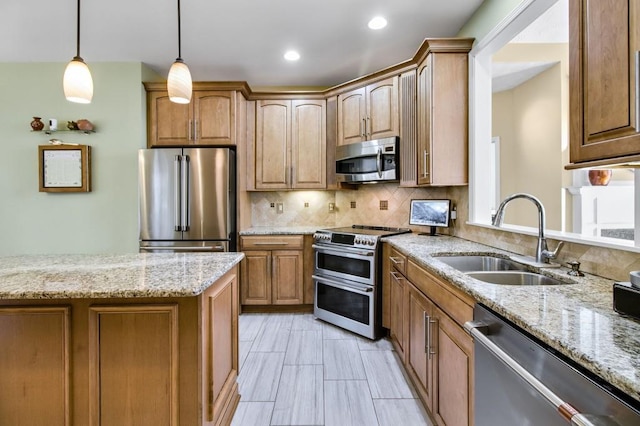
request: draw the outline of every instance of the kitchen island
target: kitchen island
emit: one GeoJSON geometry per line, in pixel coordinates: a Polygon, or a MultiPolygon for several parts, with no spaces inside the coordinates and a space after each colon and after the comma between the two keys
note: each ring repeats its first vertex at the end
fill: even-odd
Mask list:
{"type": "Polygon", "coordinates": [[[441,236],[436,238],[414,234],[407,234],[385,238],[384,241],[407,257],[409,263],[449,283],[456,292],[484,305],[506,318],[580,366],[613,386],[639,404],[640,400],[640,321],[623,317],[613,310],[612,281],[588,274],[584,277],[567,276],[568,268],[540,268],[540,273],[571,283],[564,285],[530,286],[498,285],[478,281],[438,260],[435,256],[466,255],[496,255],[500,257],[508,257],[514,254],[492,247],[453,237],[441,236]]]}
{"type": "Polygon", "coordinates": [[[239,399],[236,380],[238,369],[238,264],[245,255],[239,253],[188,254],[75,255],[17,256],[0,258],[0,414],[3,424],[56,425],[122,425],[126,424],[181,425],[208,425],[229,423],[239,399]]]}

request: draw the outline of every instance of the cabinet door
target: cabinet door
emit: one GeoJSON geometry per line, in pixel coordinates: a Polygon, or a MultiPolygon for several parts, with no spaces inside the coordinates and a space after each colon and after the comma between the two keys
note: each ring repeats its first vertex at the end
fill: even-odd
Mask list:
{"type": "Polygon", "coordinates": [[[71,349],[70,307],[2,307],[0,311],[0,341],[2,345],[0,352],[0,423],[4,425],[39,425],[66,426],[72,424],[72,417],[70,399],[71,393],[70,360],[71,349]]]}
{"type": "Polygon", "coordinates": [[[290,150],[291,132],[290,117],[291,101],[258,100],[256,106],[256,189],[287,189],[290,185],[290,150]]]}
{"type": "Polygon", "coordinates": [[[292,153],[291,158],[293,171],[292,184],[292,189],[326,189],[326,100],[294,100],[292,104],[292,118],[291,122],[292,128],[292,153]]]}
{"type": "Polygon", "coordinates": [[[431,410],[438,424],[449,426],[469,426],[472,417],[471,412],[472,389],[473,381],[471,376],[472,368],[473,340],[465,331],[440,309],[436,308],[434,315],[436,322],[432,328],[434,332],[432,336],[432,349],[436,353],[434,357],[436,372],[434,379],[433,405],[431,410]]]}
{"type": "Polygon", "coordinates": [[[417,390],[430,411],[432,407],[433,373],[433,365],[427,353],[429,325],[433,314],[432,303],[417,290],[409,285],[409,308],[408,312],[409,322],[407,348],[407,364],[417,381],[417,390]]]}
{"type": "Polygon", "coordinates": [[[276,305],[299,304],[303,304],[303,260],[302,251],[294,250],[276,250],[272,252],[272,303],[276,305]]]}
{"type": "Polygon", "coordinates": [[[147,93],[148,111],[148,115],[147,119],[148,127],[148,146],[172,146],[187,145],[191,143],[192,135],[192,120],[191,113],[192,109],[191,104],[178,104],[170,101],[167,92],[159,91],[152,91],[147,93]]]}
{"type": "Polygon", "coordinates": [[[226,278],[226,282],[221,282],[211,287],[204,292],[201,299],[203,350],[204,375],[203,382],[203,417],[206,425],[227,424],[233,414],[229,412],[228,401],[237,397],[238,351],[238,287],[236,274],[232,274],[226,278]]]}
{"type": "Polygon", "coordinates": [[[234,136],[235,130],[235,92],[231,91],[194,91],[192,100],[194,111],[194,143],[200,145],[211,145],[226,146],[235,144],[234,136]]]}
{"type": "Polygon", "coordinates": [[[367,106],[366,127],[366,139],[371,140],[399,135],[398,84],[398,76],[371,84],[366,87],[366,102],[367,106]]]}
{"type": "Polygon", "coordinates": [[[394,341],[396,350],[401,359],[405,360],[405,316],[406,308],[405,304],[406,298],[405,287],[405,278],[398,272],[393,269],[390,273],[390,338],[394,341]]]}
{"type": "Polygon", "coordinates": [[[640,154],[640,125],[638,118],[638,68],[638,52],[640,48],[640,6],[637,1],[591,0],[570,0],[570,101],[571,115],[570,138],[571,142],[570,159],[572,163],[640,154]]]}
{"type": "Polygon", "coordinates": [[[179,352],[178,327],[178,305],[146,305],[99,306],[90,307],[89,329],[90,341],[88,350],[90,363],[89,391],[90,395],[90,425],[138,425],[143,424],[166,425],[178,426],[178,356],[179,352]]]}
{"type": "Polygon", "coordinates": [[[431,183],[431,176],[430,171],[431,167],[431,143],[432,97],[432,68],[431,64],[433,55],[429,55],[422,64],[418,67],[418,95],[417,99],[418,103],[417,111],[418,115],[417,163],[418,171],[418,185],[427,185],[431,183]]]}
{"type": "Polygon", "coordinates": [[[271,251],[252,251],[245,251],[245,258],[241,263],[241,304],[248,305],[266,305],[271,304],[271,251]]]}
{"type": "Polygon", "coordinates": [[[365,131],[366,118],[365,87],[344,93],[338,96],[338,136],[337,145],[341,145],[360,142],[366,140],[366,129],[365,131]]]}

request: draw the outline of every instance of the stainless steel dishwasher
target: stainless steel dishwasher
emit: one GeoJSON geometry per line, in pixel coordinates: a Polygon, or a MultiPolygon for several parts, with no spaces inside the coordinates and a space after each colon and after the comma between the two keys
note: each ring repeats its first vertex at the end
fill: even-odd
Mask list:
{"type": "Polygon", "coordinates": [[[504,425],[535,426],[575,425],[596,426],[640,426],[640,404],[594,377],[527,334],[519,328],[482,305],[477,304],[474,309],[474,321],[465,324],[465,329],[474,337],[474,426],[500,426],[504,425]]]}

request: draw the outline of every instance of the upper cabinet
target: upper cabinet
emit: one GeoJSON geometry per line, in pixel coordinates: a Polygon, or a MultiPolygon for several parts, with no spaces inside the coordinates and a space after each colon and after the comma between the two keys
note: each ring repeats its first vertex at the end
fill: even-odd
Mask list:
{"type": "Polygon", "coordinates": [[[303,189],[326,189],[326,100],[257,100],[256,105],[255,181],[256,190],[303,189]]]}
{"type": "MultiPolygon", "coordinates": [[[[415,159],[408,158],[407,151],[401,153],[404,167],[417,166],[417,184],[435,186],[464,185],[468,183],[468,53],[472,45],[473,39],[438,39],[428,41],[428,49],[425,57],[417,66],[417,146],[415,159]]],[[[404,181],[408,180],[404,173],[404,181]]]]}
{"type": "Polygon", "coordinates": [[[188,145],[215,146],[224,146],[235,145],[236,123],[235,113],[236,109],[235,90],[214,90],[198,89],[198,83],[194,83],[194,89],[191,102],[187,104],[178,104],[170,101],[164,85],[152,84],[146,84],[147,90],[147,99],[148,147],[161,146],[184,146],[188,145]]]}
{"type": "Polygon", "coordinates": [[[570,163],[582,163],[600,160],[602,164],[637,160],[640,153],[640,90],[638,86],[640,81],[639,66],[640,56],[640,4],[636,1],[610,0],[569,0],[570,68],[570,163]]]}
{"type": "Polygon", "coordinates": [[[398,77],[394,76],[342,94],[338,95],[338,137],[337,144],[342,145],[399,135],[398,90],[398,77]]]}

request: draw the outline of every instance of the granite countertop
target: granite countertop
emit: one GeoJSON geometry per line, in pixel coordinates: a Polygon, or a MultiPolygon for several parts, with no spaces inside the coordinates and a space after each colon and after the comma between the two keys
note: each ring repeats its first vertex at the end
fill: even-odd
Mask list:
{"type": "Polygon", "coordinates": [[[570,280],[574,284],[543,286],[512,286],[491,284],[478,281],[432,257],[439,255],[474,254],[496,254],[507,257],[514,254],[502,250],[453,237],[432,237],[407,234],[383,239],[433,274],[445,279],[477,300],[508,319],[547,344],[626,393],[633,398],[640,401],[640,322],[619,315],[613,309],[613,281],[588,274],[584,277],[573,277],[566,274],[569,268],[543,268],[534,270],[564,281],[570,280]]]}
{"type": "Polygon", "coordinates": [[[0,299],[123,298],[158,297],[188,297],[200,294],[245,257],[242,253],[145,253],[139,254],[105,255],[36,255],[0,257],[0,299]]]}
{"type": "Polygon", "coordinates": [[[263,226],[253,227],[239,232],[240,236],[261,235],[313,235],[318,230],[327,228],[327,226],[318,225],[316,226],[263,226]]]}

